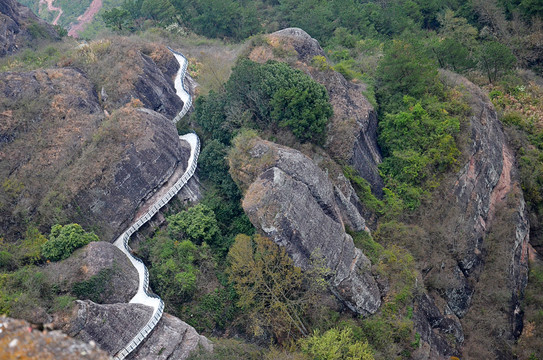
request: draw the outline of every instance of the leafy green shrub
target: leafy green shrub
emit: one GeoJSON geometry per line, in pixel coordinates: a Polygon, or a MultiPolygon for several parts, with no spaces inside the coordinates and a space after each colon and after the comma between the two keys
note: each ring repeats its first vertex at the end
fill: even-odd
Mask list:
{"type": "Polygon", "coordinates": [[[53,226],[48,240],[43,244],[41,251],[44,258],[53,261],[63,260],[67,258],[77,249],[93,241],[99,241],[98,236],[92,232],[87,232],[79,225],[75,223],[63,226],[58,224],[53,226]]]}
{"type": "Polygon", "coordinates": [[[63,311],[69,309],[73,304],[73,303],[77,298],[74,297],[69,295],[62,295],[55,298],[54,298],[52,311],[56,312],[63,311]]]}
{"type": "Polygon", "coordinates": [[[150,278],[152,288],[170,305],[178,306],[182,303],[191,299],[196,289],[196,279],[198,272],[197,262],[200,260],[201,254],[206,252],[207,245],[203,244],[199,249],[195,244],[188,240],[177,241],[169,237],[164,233],[158,232],[154,237],[148,240],[147,245],[149,248],[149,260],[151,261],[150,278]]]}
{"type": "Polygon", "coordinates": [[[332,108],[328,100],[328,95],[325,88],[300,71],[293,69],[284,63],[270,61],[265,64],[260,64],[247,60],[241,60],[234,69],[226,87],[229,96],[236,106],[240,106],[250,113],[252,122],[260,129],[272,129],[276,127],[288,127],[299,140],[323,143],[325,139],[328,120],[332,115],[332,108]]]}
{"type": "Polygon", "coordinates": [[[372,194],[369,182],[357,174],[356,170],[352,167],[347,165],[343,168],[343,172],[346,178],[349,179],[363,205],[368,207],[371,211],[379,214],[383,212],[384,203],[372,194]]]}
{"type": "Polygon", "coordinates": [[[185,306],[185,313],[190,313],[190,316],[187,316],[187,322],[194,327],[199,332],[205,331],[209,332],[226,330],[226,328],[238,314],[239,309],[235,304],[237,297],[235,290],[230,284],[229,286],[215,289],[214,291],[199,298],[197,304],[190,303],[185,306]]]}
{"type": "Polygon", "coordinates": [[[353,237],[353,241],[356,247],[362,250],[362,251],[370,260],[374,264],[378,263],[382,253],[384,249],[383,246],[378,243],[374,240],[370,234],[364,231],[358,232],[348,232],[353,237]]]}
{"type": "Polygon", "coordinates": [[[179,213],[168,217],[168,232],[171,238],[176,239],[186,238],[193,242],[200,244],[200,243],[205,242],[211,245],[217,245],[221,237],[220,231],[214,212],[203,204],[199,204],[179,213]]]}
{"type": "Polygon", "coordinates": [[[419,102],[414,103],[414,98],[405,97],[404,101],[408,108],[404,111],[394,114],[387,114],[379,124],[379,132],[378,140],[385,158],[379,168],[385,176],[385,181],[388,188],[396,192],[403,201],[406,208],[411,209],[417,208],[425,191],[423,185],[434,178],[436,174],[441,174],[455,165],[460,154],[453,136],[459,132],[460,122],[458,117],[450,116],[446,109],[446,105],[430,99],[425,107],[419,102]]]}
{"type": "Polygon", "coordinates": [[[331,69],[331,67],[328,63],[325,57],[318,55],[320,56],[315,56],[313,57],[311,62],[312,66],[316,67],[318,70],[322,71],[326,71],[331,69]]]}
{"type": "Polygon", "coordinates": [[[362,340],[358,341],[354,339],[352,329],[348,328],[341,329],[333,328],[322,334],[316,329],[312,336],[299,341],[303,352],[311,356],[312,359],[319,360],[339,360],[343,359],[374,360],[373,351],[367,341],[362,340]]]}
{"type": "Polygon", "coordinates": [[[14,256],[10,253],[6,251],[0,251],[0,269],[9,270],[13,269],[15,266],[15,261],[14,256]]]}
{"type": "Polygon", "coordinates": [[[109,295],[106,291],[111,290],[108,286],[112,276],[115,270],[111,268],[106,269],[101,269],[98,273],[87,280],[79,282],[74,283],[72,289],[72,293],[77,296],[78,299],[89,299],[96,303],[101,303],[105,296],[109,295]]]}
{"type": "Polygon", "coordinates": [[[31,22],[27,27],[27,31],[29,32],[33,39],[48,39],[51,37],[44,26],[35,22],[31,22]]]}

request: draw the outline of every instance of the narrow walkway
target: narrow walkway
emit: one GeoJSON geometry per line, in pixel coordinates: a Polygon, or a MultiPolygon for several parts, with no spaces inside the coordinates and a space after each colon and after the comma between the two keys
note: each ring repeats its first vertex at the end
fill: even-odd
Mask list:
{"type": "MultiPolygon", "coordinates": [[[[125,347],[116,354],[114,360],[122,360],[142,343],[159,321],[162,316],[164,307],[163,301],[149,290],[149,274],[147,269],[141,260],[132,255],[131,250],[128,243],[131,236],[135,232],[148,221],[165,205],[172,199],[189,180],[195,172],[200,149],[199,137],[193,133],[180,136],[180,141],[184,141],[188,142],[191,148],[190,155],[185,172],[181,178],[159,199],[153,204],[149,210],[138,218],[122,235],[118,237],[114,243],[128,258],[136,269],[139,275],[138,291],[129,303],[136,303],[146,305],[153,308],[153,313],[148,322],[125,347]]],[[[177,94],[184,103],[183,108],[173,121],[175,123],[181,119],[188,111],[192,104],[192,99],[190,95],[186,90],[184,86],[184,78],[186,73],[188,61],[182,54],[176,52],[169,48],[179,62],[180,68],[176,76],[175,83],[175,87],[177,94]]]]}

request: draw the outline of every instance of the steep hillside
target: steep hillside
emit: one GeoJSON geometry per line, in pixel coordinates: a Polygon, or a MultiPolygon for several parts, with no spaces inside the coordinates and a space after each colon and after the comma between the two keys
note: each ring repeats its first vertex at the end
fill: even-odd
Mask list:
{"type": "Polygon", "coordinates": [[[360,250],[355,248],[351,236],[345,233],[345,228],[338,205],[335,200],[334,189],[329,179],[310,159],[297,151],[255,138],[239,140],[239,144],[230,155],[230,166],[234,179],[243,183],[243,187],[247,187],[242,206],[254,225],[277,244],[286,248],[295,265],[308,270],[314,258],[323,257],[325,266],[335,273],[330,281],[334,289],[334,293],[346,303],[353,311],[365,315],[375,313],[380,306],[381,296],[377,283],[369,271],[370,261],[360,250]]]}
{"type": "Polygon", "coordinates": [[[381,161],[381,155],[377,143],[377,116],[373,107],[363,94],[366,89],[365,85],[346,81],[341,74],[333,70],[327,65],[324,57],[325,53],[316,40],[310,37],[305,31],[295,28],[289,28],[271,34],[264,37],[264,44],[251,46],[248,58],[255,61],[264,63],[269,60],[284,61],[301,70],[326,87],[334,112],[328,127],[327,141],[325,147],[327,151],[334,160],[352,165],[371,185],[373,192],[382,196],[383,182],[376,167],[381,161]],[[317,62],[324,58],[324,65],[317,62]]]}
{"type": "Polygon", "coordinates": [[[13,0],[2,0],[0,3],[0,57],[14,53],[35,41],[46,39],[51,40],[58,39],[57,31],[51,26],[39,18],[28,8],[13,0]]]}
{"type": "MultiPolygon", "coordinates": [[[[543,95],[541,73],[541,10],[529,0],[392,1],[214,1],[26,0],[44,18],[70,28],[72,36],[93,19],[87,34],[107,24],[106,38],[85,42],[67,36],[58,42],[51,28],[12,0],[0,1],[0,312],[31,321],[36,328],[53,328],[115,354],[137,334],[154,311],[165,314],[129,359],[418,359],[466,359],[533,360],[543,357],[543,269],[541,260],[543,212],[543,95]],[[194,130],[202,142],[196,178],[132,238],[126,250],[140,257],[149,271],[139,275],[164,302],[127,303],[142,285],[128,259],[111,242],[186,170],[191,147],[177,136],[194,130]],[[171,121],[184,105],[173,84],[180,65],[165,45],[181,50],[188,58],[186,83],[192,108],[176,126],[171,121]],[[48,250],[56,245],[61,256],[53,256],[48,250]]],[[[35,332],[29,332],[34,342],[43,343],[35,332]]]]}
{"type": "Polygon", "coordinates": [[[72,68],[60,68],[21,73],[14,72],[1,74],[2,108],[2,175],[4,185],[2,189],[2,217],[4,236],[12,238],[22,231],[20,224],[30,221],[40,224],[44,230],[58,222],[71,221],[94,227],[102,238],[112,240],[131,219],[140,203],[146,199],[179,168],[185,167],[189,151],[178,142],[176,130],[171,121],[159,113],[172,117],[182,105],[173,88],[172,78],[176,71],[174,56],[163,58],[167,52],[163,47],[145,50],[157,63],[139,49],[115,46],[113,41],[95,43],[77,50],[73,61],[81,61],[83,71],[72,68]],[[117,61],[114,68],[108,68],[109,61],[117,61]],[[127,51],[127,62],[123,62],[123,49],[127,51]],[[95,56],[96,49],[100,49],[100,59],[95,56]]]}

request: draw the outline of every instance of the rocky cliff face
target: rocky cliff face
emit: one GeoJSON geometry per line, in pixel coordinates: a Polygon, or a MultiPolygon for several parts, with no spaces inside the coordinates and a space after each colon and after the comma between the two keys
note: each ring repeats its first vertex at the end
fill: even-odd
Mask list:
{"type": "Polygon", "coordinates": [[[20,73],[0,73],[0,92],[3,96],[0,106],[0,116],[2,123],[0,130],[0,176],[14,186],[0,190],[2,201],[2,229],[11,230],[11,234],[6,232],[5,236],[16,236],[19,229],[16,224],[25,217],[39,219],[41,223],[50,224],[60,221],[74,221],[88,227],[94,226],[102,239],[113,240],[131,220],[137,208],[179,168],[185,168],[189,153],[188,148],[181,146],[175,127],[169,119],[149,109],[126,106],[109,114],[104,112],[92,85],[85,75],[75,69],[55,69],[20,73]]]}
{"type": "Polygon", "coordinates": [[[109,243],[100,241],[101,242],[93,242],[78,250],[70,257],[62,261],[49,263],[43,270],[52,283],[59,284],[61,290],[70,291],[75,283],[89,280],[93,277],[101,273],[108,272],[107,276],[102,280],[103,290],[100,294],[95,294],[98,302],[106,304],[121,303],[128,302],[136,294],[138,286],[138,275],[136,270],[124,253],[114,245],[109,243]]]}
{"type": "MultiPolygon", "coordinates": [[[[116,108],[130,102],[133,98],[141,101],[144,107],[164,115],[169,119],[173,119],[183,107],[183,103],[176,93],[174,85],[174,78],[179,68],[179,64],[171,52],[163,46],[151,44],[145,44],[141,45],[135,44],[121,45],[123,39],[115,39],[112,46],[121,46],[121,50],[128,56],[132,57],[130,61],[130,66],[138,71],[128,72],[135,75],[131,80],[131,87],[121,94],[109,104],[106,101],[103,106],[116,108]]],[[[119,49],[110,51],[115,52],[119,51],[119,49]]]]}
{"type": "Polygon", "coordinates": [[[99,349],[94,342],[87,343],[69,337],[59,331],[40,331],[35,329],[27,322],[4,317],[0,317],[0,348],[0,359],[18,359],[22,360],[29,359],[58,360],[108,360],[112,358],[104,351],[99,349]]]}
{"type": "Polygon", "coordinates": [[[352,310],[365,315],[374,313],[379,307],[381,302],[379,289],[369,269],[372,264],[360,250],[355,248],[351,237],[345,233],[344,223],[335,198],[334,189],[326,174],[315,165],[308,157],[297,151],[258,138],[254,138],[230,155],[230,165],[233,178],[246,189],[242,206],[253,224],[263,233],[279,245],[284,247],[294,261],[295,265],[306,269],[311,266],[312,256],[322,256],[327,267],[335,272],[330,281],[336,295],[343,300],[352,310]]]}
{"type": "Polygon", "coordinates": [[[212,345],[207,338],[198,334],[193,327],[175,317],[165,313],[162,318],[146,342],[130,355],[130,359],[136,360],[153,359],[159,360],[176,359],[183,360],[188,358],[192,352],[202,348],[208,351],[212,351],[212,345]]]}
{"type": "Polygon", "coordinates": [[[418,330],[430,346],[427,355],[431,359],[436,354],[453,356],[464,340],[464,356],[470,356],[470,351],[480,354],[485,351],[492,358],[511,358],[504,344],[519,336],[522,327],[520,303],[527,279],[528,224],[514,159],[493,106],[487,96],[477,87],[460,76],[444,71],[442,76],[447,85],[458,88],[466,94],[472,113],[466,133],[468,138],[464,146],[465,163],[452,181],[444,185],[439,206],[422,211],[423,225],[432,243],[426,258],[421,261],[426,285],[431,291],[432,297],[420,299],[416,319],[418,330]],[[446,334],[454,334],[456,346],[446,341],[446,334]],[[436,222],[440,222],[440,229],[431,228],[436,222]],[[493,339],[491,344],[483,343],[483,339],[493,339]],[[465,331],[459,331],[460,321],[465,331]]]}
{"type": "MultiPolygon", "coordinates": [[[[97,304],[87,300],[82,302],[78,300],[71,313],[57,316],[52,326],[77,339],[86,342],[94,342],[102,349],[113,356],[125,346],[139,331],[147,322],[152,314],[152,308],[139,304],[97,304]]],[[[192,351],[202,348],[211,351],[213,345],[204,337],[199,335],[193,327],[170,315],[164,314],[162,318],[146,341],[133,353],[128,358],[133,359],[176,359],[183,360],[187,358],[192,351]]]]}
{"type": "Polygon", "coordinates": [[[85,205],[77,211],[81,216],[78,220],[82,224],[107,224],[102,227],[103,239],[112,239],[130,224],[137,209],[161,186],[165,183],[177,168],[185,170],[190,152],[188,148],[180,146],[180,142],[174,125],[168,119],[157,113],[144,108],[136,110],[129,110],[124,121],[137,122],[139,136],[137,141],[122,142],[123,152],[119,157],[120,161],[108,165],[107,171],[104,171],[94,179],[91,187],[80,190],[75,196],[73,203],[85,205]]]}
{"type": "Polygon", "coordinates": [[[377,120],[376,112],[373,107],[363,95],[366,86],[347,81],[341,74],[330,69],[320,70],[312,65],[314,56],[326,56],[316,40],[312,38],[303,30],[296,28],[288,28],[271,34],[266,37],[268,45],[258,46],[252,49],[249,58],[254,61],[264,62],[270,59],[289,62],[292,66],[301,70],[326,87],[334,112],[328,131],[326,147],[327,151],[334,159],[351,164],[371,185],[374,192],[378,194],[382,192],[383,183],[378,171],[377,166],[381,161],[380,151],[376,142],[377,120]],[[288,54],[285,56],[276,56],[284,53],[288,54]]]}
{"type": "Polygon", "coordinates": [[[53,325],[55,329],[58,329],[70,336],[86,342],[94,341],[104,350],[113,356],[125,346],[139,331],[147,322],[152,314],[152,308],[139,304],[96,304],[88,300],[84,301],[77,300],[72,312],[69,316],[57,317],[53,325]]]}
{"type": "Polygon", "coordinates": [[[30,9],[14,0],[0,0],[0,57],[14,53],[25,46],[30,42],[38,38],[58,39],[58,35],[54,28],[36,16],[30,9]]]}

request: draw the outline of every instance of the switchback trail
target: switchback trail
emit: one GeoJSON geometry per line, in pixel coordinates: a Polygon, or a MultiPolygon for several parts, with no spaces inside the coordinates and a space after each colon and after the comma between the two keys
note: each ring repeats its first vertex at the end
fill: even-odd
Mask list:
{"type": "MultiPolygon", "coordinates": [[[[127,256],[138,272],[139,278],[138,290],[135,296],[131,299],[129,303],[136,303],[146,305],[153,308],[153,314],[147,323],[126,346],[115,355],[115,360],[122,360],[142,343],[160,320],[162,316],[164,308],[164,302],[149,290],[149,273],[143,262],[131,254],[131,249],[128,243],[131,235],[148,221],[166,204],[174,197],[189,180],[195,172],[200,148],[200,144],[198,136],[193,133],[180,136],[180,141],[187,141],[191,148],[190,156],[188,161],[186,170],[180,179],[175,182],[166,193],[151,206],[149,210],[134,221],[134,223],[113,243],[127,256]]],[[[192,104],[192,99],[190,95],[186,90],[184,86],[184,78],[186,74],[188,60],[181,54],[176,52],[169,48],[179,62],[180,68],[176,76],[175,83],[175,87],[177,94],[184,103],[182,110],[173,120],[175,123],[187,113],[192,104]]]]}

